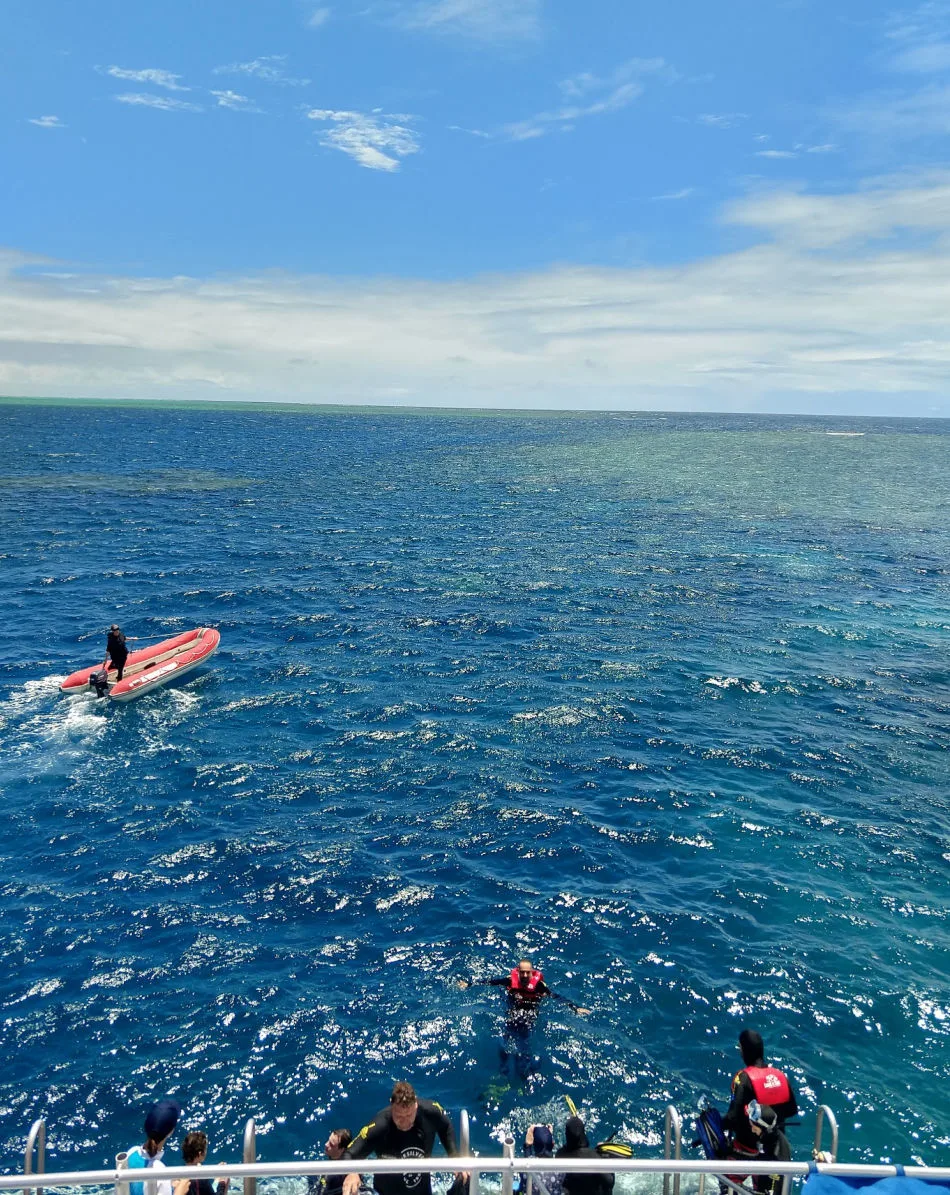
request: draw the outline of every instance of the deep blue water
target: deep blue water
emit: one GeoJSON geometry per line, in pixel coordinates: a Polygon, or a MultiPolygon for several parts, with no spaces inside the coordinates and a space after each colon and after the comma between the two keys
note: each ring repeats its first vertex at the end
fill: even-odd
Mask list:
{"type": "Polygon", "coordinates": [[[455,1112],[467,1106],[479,1148],[497,1126],[564,1117],[564,1092],[584,1107],[595,1135],[620,1128],[655,1156],[669,1100],[685,1111],[726,1095],[741,1027],[753,1025],[798,1086],[805,1117],[789,1138],[807,1156],[818,1102],[838,1113],[844,1158],[947,1161],[950,1000],[947,945],[950,886],[950,423],[639,415],[562,416],[205,410],[0,405],[0,781],[6,817],[0,888],[4,1065],[0,1071],[0,1163],[12,1169],[34,1116],[49,1120],[51,1166],[99,1165],[138,1139],[144,1104],[175,1091],[220,1156],[236,1157],[245,1118],[257,1117],[261,1157],[313,1156],[331,1126],[364,1124],[402,1076],[455,1112]],[[146,639],[211,624],[222,632],[221,653],[188,683],[121,706],[58,695],[58,679],[100,657],[111,621],[146,639]],[[592,1010],[586,1019],[551,1004],[535,1037],[538,1072],[527,1091],[504,1090],[496,1068],[502,997],[490,987],[457,988],[459,977],[502,974],[527,951],[554,988],[592,1010]]]}

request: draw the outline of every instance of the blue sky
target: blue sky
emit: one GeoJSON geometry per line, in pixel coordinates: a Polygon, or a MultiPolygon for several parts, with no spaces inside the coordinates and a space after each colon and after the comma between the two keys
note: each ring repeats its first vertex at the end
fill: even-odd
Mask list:
{"type": "Polygon", "coordinates": [[[950,1],[889,5],[872,0],[576,1],[554,0],[212,0],[156,3],[7,1],[0,55],[0,393],[544,407],[787,410],[950,415],[946,381],[950,353],[950,1]]]}

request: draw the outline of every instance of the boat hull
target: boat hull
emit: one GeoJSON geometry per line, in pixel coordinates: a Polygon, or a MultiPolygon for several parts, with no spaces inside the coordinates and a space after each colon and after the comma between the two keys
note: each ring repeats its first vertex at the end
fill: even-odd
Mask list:
{"type": "MultiPolygon", "coordinates": [[[[123,672],[123,678],[119,682],[115,668],[108,671],[108,695],[111,700],[128,701],[182,677],[202,664],[214,654],[220,644],[220,633],[214,628],[198,628],[129,654],[123,672]]],[[[60,688],[63,693],[75,693],[89,690],[91,678],[103,669],[100,663],[73,673],[62,682],[60,688]]]]}

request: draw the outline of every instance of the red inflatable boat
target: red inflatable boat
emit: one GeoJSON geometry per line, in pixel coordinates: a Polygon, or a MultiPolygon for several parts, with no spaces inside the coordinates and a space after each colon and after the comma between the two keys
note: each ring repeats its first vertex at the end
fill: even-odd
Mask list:
{"type": "Polygon", "coordinates": [[[211,657],[219,646],[220,634],[215,628],[198,628],[129,654],[123,672],[123,679],[118,682],[116,669],[104,670],[101,663],[76,672],[67,677],[60,686],[61,692],[72,693],[93,690],[100,696],[109,696],[112,700],[127,701],[178,678],[191,671],[211,657]]]}

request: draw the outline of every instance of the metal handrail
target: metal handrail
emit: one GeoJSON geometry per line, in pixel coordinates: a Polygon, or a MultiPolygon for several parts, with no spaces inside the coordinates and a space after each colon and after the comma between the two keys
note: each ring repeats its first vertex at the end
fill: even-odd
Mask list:
{"type": "MultiPolygon", "coordinates": [[[[513,1191],[513,1170],[506,1170],[502,1172],[502,1195],[512,1195],[513,1191]]],[[[503,1144],[503,1155],[506,1161],[510,1160],[514,1161],[514,1148],[515,1144],[513,1136],[509,1135],[505,1137],[503,1144]]]]}
{"type": "MultiPolygon", "coordinates": [[[[256,1128],[254,1118],[249,1118],[246,1123],[243,1140],[242,1160],[246,1164],[256,1164],[256,1128]]],[[[250,1177],[243,1183],[244,1195],[257,1195],[257,1182],[256,1177],[250,1177]]]]}
{"type": "MultiPolygon", "coordinates": [[[[723,1161],[713,1159],[663,1159],[492,1157],[457,1156],[411,1159],[412,1172],[470,1171],[473,1176],[484,1173],[573,1173],[592,1172],[658,1174],[721,1174],[723,1161]]],[[[751,1175],[781,1174],[795,1176],[819,1173],[835,1176],[874,1179],[902,1176],[947,1182],[950,1178],[950,1167],[929,1167],[916,1165],[795,1162],[742,1159],[742,1172],[751,1175]]],[[[164,1168],[161,1173],[162,1180],[200,1177],[215,1180],[225,1177],[244,1179],[284,1176],[300,1177],[341,1172],[339,1161],[322,1160],[315,1162],[276,1162],[248,1164],[218,1164],[199,1168],[186,1166],[164,1168]]],[[[106,1186],[127,1180],[127,1171],[117,1167],[113,1169],[63,1172],[43,1175],[0,1175],[0,1191],[24,1190],[35,1191],[47,1186],[106,1186]]],[[[407,1159],[361,1159],[356,1164],[361,1173],[405,1174],[407,1159]]]]}
{"type": "MultiPolygon", "coordinates": [[[[27,1139],[24,1157],[24,1174],[34,1173],[33,1166],[33,1157],[34,1147],[36,1150],[36,1174],[44,1174],[45,1168],[46,1128],[44,1119],[40,1118],[33,1123],[27,1139]]],[[[36,1188],[37,1195],[43,1195],[42,1188],[36,1188]]]]}
{"type": "Polygon", "coordinates": [[[826,1105],[821,1105],[817,1113],[814,1143],[814,1155],[816,1159],[821,1152],[824,1123],[827,1119],[831,1133],[831,1148],[828,1152],[833,1163],[837,1158],[839,1136],[837,1120],[831,1108],[826,1105]]]}
{"type": "MultiPolygon", "coordinates": [[[[665,1110],[664,1155],[666,1159],[674,1158],[680,1161],[682,1154],[682,1118],[675,1106],[670,1103],[665,1110]]],[[[680,1195],[680,1186],[681,1176],[678,1172],[674,1174],[672,1185],[673,1195],[680,1195]]],[[[670,1195],[671,1176],[668,1172],[663,1178],[663,1195],[670,1195]]]]}

